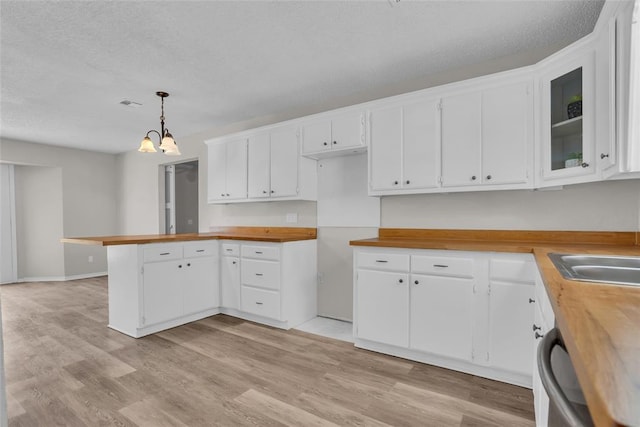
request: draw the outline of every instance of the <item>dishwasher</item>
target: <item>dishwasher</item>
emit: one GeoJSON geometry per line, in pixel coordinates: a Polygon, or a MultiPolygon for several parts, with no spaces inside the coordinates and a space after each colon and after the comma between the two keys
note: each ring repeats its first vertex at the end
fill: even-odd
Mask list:
{"type": "Polygon", "coordinates": [[[584,396],[582,392],[561,335],[557,328],[553,328],[545,334],[538,347],[537,362],[541,381],[549,397],[549,404],[548,427],[562,427],[566,426],[577,427],[589,427],[594,425],[588,410],[584,396]]]}

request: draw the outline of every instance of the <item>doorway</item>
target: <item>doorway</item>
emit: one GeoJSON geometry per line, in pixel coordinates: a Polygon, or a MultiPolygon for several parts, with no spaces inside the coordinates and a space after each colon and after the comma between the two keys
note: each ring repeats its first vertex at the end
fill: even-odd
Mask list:
{"type": "Polygon", "coordinates": [[[14,166],[9,164],[0,164],[0,243],[1,241],[0,254],[1,263],[0,270],[0,284],[13,283],[17,281],[17,261],[16,238],[15,205],[14,166]]]}
{"type": "Polygon", "coordinates": [[[199,225],[198,217],[199,213],[198,200],[198,161],[195,160],[186,162],[173,164],[165,166],[165,234],[198,233],[199,225]]]}

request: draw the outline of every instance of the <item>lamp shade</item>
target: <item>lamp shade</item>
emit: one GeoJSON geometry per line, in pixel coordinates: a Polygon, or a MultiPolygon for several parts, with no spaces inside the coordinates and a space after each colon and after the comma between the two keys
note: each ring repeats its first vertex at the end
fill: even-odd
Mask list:
{"type": "Polygon", "coordinates": [[[181,155],[175,142],[171,134],[167,130],[164,136],[161,141],[159,148],[163,150],[167,155],[181,155]]]}
{"type": "Polygon", "coordinates": [[[147,135],[141,142],[140,146],[138,150],[140,152],[146,153],[150,153],[157,152],[157,151],[154,146],[152,141],[147,135]]]}

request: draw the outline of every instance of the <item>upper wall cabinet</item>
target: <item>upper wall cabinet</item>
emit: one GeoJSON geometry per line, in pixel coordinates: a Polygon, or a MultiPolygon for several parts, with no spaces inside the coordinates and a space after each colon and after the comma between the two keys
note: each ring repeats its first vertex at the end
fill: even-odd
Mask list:
{"type": "Polygon", "coordinates": [[[361,152],[366,149],[365,128],[365,116],[363,112],[355,112],[351,111],[334,117],[308,123],[303,125],[302,132],[302,155],[316,159],[340,155],[350,152],[361,152]]]}
{"type": "Polygon", "coordinates": [[[248,199],[263,199],[290,198],[315,199],[315,185],[309,192],[309,184],[301,188],[299,181],[299,172],[307,175],[315,173],[315,162],[299,158],[299,127],[282,127],[249,136],[248,143],[248,199]]]}
{"type": "Polygon", "coordinates": [[[370,194],[375,195],[421,192],[426,189],[439,187],[440,163],[440,124],[439,97],[400,105],[387,106],[371,110],[369,114],[370,132],[370,147],[369,152],[370,194]]]}
{"type": "Polygon", "coordinates": [[[540,135],[541,161],[541,174],[539,186],[566,184],[596,180],[595,148],[594,144],[596,97],[594,72],[595,62],[595,53],[590,46],[578,46],[543,66],[540,81],[541,131],[540,135]]]}
{"type": "Polygon", "coordinates": [[[444,97],[442,103],[442,187],[498,186],[512,188],[528,188],[532,186],[531,174],[533,150],[533,108],[532,83],[528,80],[502,84],[496,87],[444,97]]]}
{"type": "Polygon", "coordinates": [[[226,202],[243,200],[247,198],[247,141],[244,137],[225,141],[208,142],[208,202],[226,202]]]}

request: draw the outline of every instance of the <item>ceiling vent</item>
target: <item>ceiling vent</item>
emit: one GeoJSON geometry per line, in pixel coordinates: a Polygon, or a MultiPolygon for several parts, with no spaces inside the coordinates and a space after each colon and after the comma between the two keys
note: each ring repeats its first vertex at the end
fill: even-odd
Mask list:
{"type": "Polygon", "coordinates": [[[137,108],[141,106],[142,106],[142,104],[137,102],[125,99],[120,102],[120,104],[121,104],[131,108],[137,108]]]}

